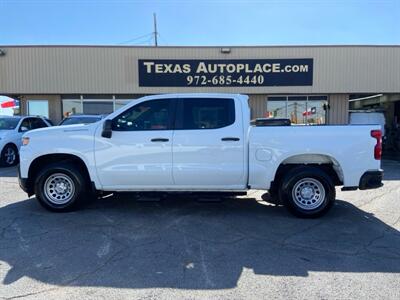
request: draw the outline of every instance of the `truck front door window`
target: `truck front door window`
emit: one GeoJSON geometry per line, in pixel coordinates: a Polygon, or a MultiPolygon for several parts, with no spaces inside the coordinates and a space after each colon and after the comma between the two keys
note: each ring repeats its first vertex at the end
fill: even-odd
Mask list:
{"type": "Polygon", "coordinates": [[[113,130],[118,131],[132,131],[155,130],[165,130],[169,129],[169,122],[171,114],[170,101],[166,100],[156,100],[152,101],[146,101],[138,104],[129,109],[123,113],[113,120],[113,130]]]}

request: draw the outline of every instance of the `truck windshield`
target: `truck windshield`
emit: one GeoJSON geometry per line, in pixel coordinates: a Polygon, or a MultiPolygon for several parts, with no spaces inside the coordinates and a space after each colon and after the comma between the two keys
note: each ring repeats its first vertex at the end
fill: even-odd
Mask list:
{"type": "Polygon", "coordinates": [[[18,124],[20,120],[17,118],[0,118],[0,130],[11,130],[15,129],[18,124]]]}

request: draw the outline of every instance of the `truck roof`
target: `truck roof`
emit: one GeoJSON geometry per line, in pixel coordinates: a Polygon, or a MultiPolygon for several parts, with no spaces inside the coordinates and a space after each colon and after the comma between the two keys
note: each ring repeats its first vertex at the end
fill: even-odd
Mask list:
{"type": "Polygon", "coordinates": [[[175,97],[180,98],[185,97],[189,97],[191,98],[196,97],[213,98],[211,97],[218,98],[231,98],[235,97],[236,98],[240,98],[244,100],[248,100],[248,96],[243,94],[231,93],[175,93],[171,94],[158,94],[142,97],[147,99],[164,98],[168,98],[175,97]]]}

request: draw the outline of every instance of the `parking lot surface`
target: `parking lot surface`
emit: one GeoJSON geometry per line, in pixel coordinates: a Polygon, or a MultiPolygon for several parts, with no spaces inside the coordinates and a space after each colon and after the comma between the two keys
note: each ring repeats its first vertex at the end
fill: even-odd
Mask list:
{"type": "Polygon", "coordinates": [[[325,217],[313,220],[298,219],[288,214],[284,208],[268,204],[261,200],[262,191],[250,191],[247,196],[218,203],[198,202],[185,196],[171,197],[160,202],[136,201],[129,197],[107,197],[90,204],[80,211],[62,214],[50,213],[40,207],[34,198],[29,199],[18,187],[15,169],[0,169],[0,299],[26,298],[31,299],[107,299],[138,298],[193,299],[208,298],[235,299],[278,298],[321,299],[378,298],[400,300],[400,162],[384,161],[385,186],[377,190],[342,192],[338,189],[336,205],[325,217]]]}

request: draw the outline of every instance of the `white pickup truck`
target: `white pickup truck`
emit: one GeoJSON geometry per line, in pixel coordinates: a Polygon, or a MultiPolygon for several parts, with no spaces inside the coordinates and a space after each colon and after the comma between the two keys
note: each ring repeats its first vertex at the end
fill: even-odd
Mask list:
{"type": "Polygon", "coordinates": [[[381,150],[381,133],[379,125],[333,126],[292,126],[275,120],[250,123],[250,112],[247,96],[235,94],[167,94],[140,98],[93,124],[56,127],[29,132],[24,135],[20,155],[19,178],[22,189],[30,195],[35,194],[37,199],[44,207],[53,211],[67,211],[75,208],[91,195],[114,192],[170,192],[211,193],[223,195],[242,194],[250,189],[268,190],[274,199],[281,202],[294,214],[301,217],[317,217],[328,211],[335,199],[335,186],[340,185],[349,190],[381,187],[383,173],[380,168],[381,150]]]}

